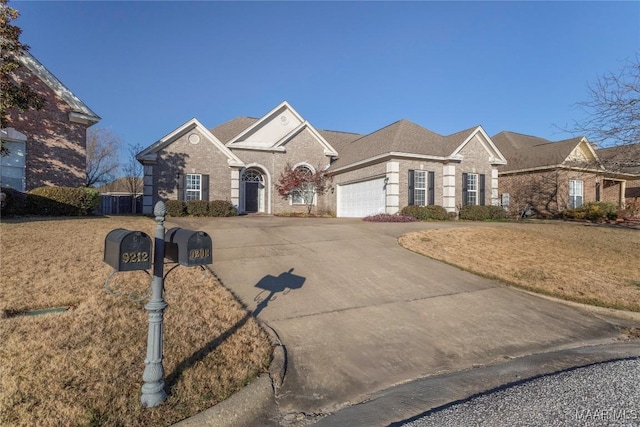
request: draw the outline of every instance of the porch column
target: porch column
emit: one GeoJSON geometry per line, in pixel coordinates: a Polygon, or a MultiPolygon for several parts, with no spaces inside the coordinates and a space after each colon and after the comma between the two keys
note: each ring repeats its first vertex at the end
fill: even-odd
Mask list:
{"type": "Polygon", "coordinates": [[[444,164],[443,167],[443,206],[447,212],[456,212],[456,168],[454,164],[444,164]]]}
{"type": "Polygon", "coordinates": [[[143,192],[143,202],[142,213],[148,215],[153,213],[154,203],[153,197],[154,191],[154,182],[153,178],[154,174],[154,168],[153,164],[144,163],[143,192]]]}
{"type": "Polygon", "coordinates": [[[240,210],[240,190],[239,192],[240,184],[240,169],[231,169],[231,188],[230,201],[232,205],[236,207],[236,209],[240,210]]]}
{"type": "Polygon", "coordinates": [[[620,183],[619,203],[619,207],[624,208],[626,205],[625,195],[626,193],[626,180],[621,180],[620,183]]]}
{"type": "Polygon", "coordinates": [[[399,210],[399,173],[400,167],[399,162],[391,161],[386,164],[386,205],[385,209],[387,214],[396,214],[399,210]]]}

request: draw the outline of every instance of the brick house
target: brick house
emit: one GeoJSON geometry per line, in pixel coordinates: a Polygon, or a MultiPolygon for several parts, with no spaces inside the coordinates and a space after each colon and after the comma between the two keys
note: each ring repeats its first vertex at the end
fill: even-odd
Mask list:
{"type": "Polygon", "coordinates": [[[611,170],[605,166],[589,141],[584,137],[580,137],[554,142],[539,137],[504,131],[492,137],[493,141],[507,159],[508,163],[499,167],[499,189],[503,197],[503,204],[508,206],[509,212],[515,215],[528,211],[539,216],[554,216],[565,210],[577,207],[589,202],[604,201],[612,202],[619,206],[624,206],[624,191],[627,180],[634,179],[634,175],[620,171],[611,170]]]}
{"type": "Polygon", "coordinates": [[[505,158],[480,126],[447,136],[442,136],[406,120],[401,120],[368,135],[343,132],[317,130],[285,101],[260,118],[240,117],[208,130],[195,117],[139,153],[136,158],[144,165],[143,213],[151,213],[155,202],[161,199],[197,200],[228,200],[242,212],[261,212],[271,214],[306,210],[304,203],[295,197],[281,199],[274,185],[287,164],[312,171],[327,170],[333,177],[333,190],[314,199],[314,212],[319,213],[331,212],[341,217],[361,217],[378,213],[395,213],[408,204],[440,205],[453,213],[464,204],[498,204],[498,166],[506,164],[505,158]]]}
{"type": "Polygon", "coordinates": [[[26,51],[21,59],[22,65],[16,72],[17,81],[26,83],[34,90],[44,97],[46,101],[42,109],[37,111],[30,110],[24,112],[14,109],[7,110],[9,127],[0,130],[0,137],[3,143],[9,150],[9,155],[0,157],[2,169],[0,184],[23,192],[42,186],[60,186],[79,187],[86,183],[86,129],[101,119],[89,108],[34,57],[26,51]]]}
{"type": "Polygon", "coordinates": [[[620,173],[622,175],[627,176],[628,180],[622,184],[625,186],[619,190],[624,194],[626,204],[637,203],[640,201],[640,143],[606,148],[597,150],[597,153],[607,170],[620,173]]]}

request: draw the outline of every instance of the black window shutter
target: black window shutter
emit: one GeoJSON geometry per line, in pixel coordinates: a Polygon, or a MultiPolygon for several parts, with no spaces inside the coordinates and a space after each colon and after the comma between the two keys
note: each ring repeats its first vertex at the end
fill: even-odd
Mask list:
{"type": "Polygon", "coordinates": [[[428,200],[427,204],[430,205],[434,205],[435,203],[435,174],[433,171],[429,171],[428,174],[428,200]]]}
{"type": "Polygon", "coordinates": [[[186,200],[185,199],[185,191],[186,181],[185,174],[178,174],[178,193],[177,200],[182,201],[186,200]]]}
{"type": "Polygon", "coordinates": [[[414,179],[415,171],[413,170],[409,170],[408,181],[408,205],[414,205],[415,201],[414,200],[414,179]]]}
{"type": "Polygon", "coordinates": [[[479,204],[482,206],[486,205],[485,204],[485,174],[480,174],[479,177],[479,204]]]}
{"type": "Polygon", "coordinates": [[[468,180],[467,173],[462,173],[462,203],[463,205],[467,205],[468,201],[468,191],[467,184],[468,180]]]}
{"type": "Polygon", "coordinates": [[[209,175],[203,175],[205,174],[201,175],[201,188],[202,200],[207,201],[209,201],[209,175]]]}

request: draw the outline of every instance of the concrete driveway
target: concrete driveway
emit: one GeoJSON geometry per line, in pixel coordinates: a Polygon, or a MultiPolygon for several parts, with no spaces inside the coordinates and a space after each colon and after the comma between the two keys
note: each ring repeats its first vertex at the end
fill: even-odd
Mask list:
{"type": "Polygon", "coordinates": [[[213,269],[226,286],[278,334],[287,351],[287,371],[278,398],[280,413],[326,414],[365,400],[376,392],[418,378],[473,368],[527,355],[594,344],[609,343],[620,337],[616,327],[583,309],[562,304],[499,284],[405,250],[397,244],[397,237],[405,232],[434,227],[461,226],[455,223],[366,223],[360,220],[340,219],[311,219],[247,216],[221,219],[170,219],[166,225],[204,230],[212,237],[214,249],[213,269]]]}

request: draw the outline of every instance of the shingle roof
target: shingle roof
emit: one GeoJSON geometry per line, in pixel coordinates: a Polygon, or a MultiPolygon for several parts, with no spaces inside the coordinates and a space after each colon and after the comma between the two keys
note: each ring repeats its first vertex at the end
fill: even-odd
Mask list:
{"type": "Polygon", "coordinates": [[[329,130],[318,130],[322,137],[338,151],[338,153],[341,153],[343,147],[357,139],[362,137],[363,135],[355,133],[337,131],[329,130]]]}
{"type": "Polygon", "coordinates": [[[439,157],[449,157],[455,150],[477,127],[472,128],[447,136],[443,136],[405,119],[402,119],[370,134],[362,137],[344,145],[336,162],[332,165],[332,169],[343,167],[370,158],[388,153],[396,152],[439,157]]]}
{"type": "Polygon", "coordinates": [[[640,174],[640,143],[637,144],[625,145],[601,149],[597,150],[597,153],[606,168],[613,171],[634,174],[640,174]]]}
{"type": "Polygon", "coordinates": [[[224,144],[226,143],[259,120],[258,118],[246,117],[238,117],[236,118],[221,124],[211,129],[210,132],[224,144]]]}
{"type": "Polygon", "coordinates": [[[567,158],[582,140],[582,137],[573,138],[556,142],[553,142],[542,138],[506,131],[504,131],[490,138],[508,160],[508,164],[499,167],[499,171],[503,172],[528,169],[538,168],[563,164],[567,158]]]}

